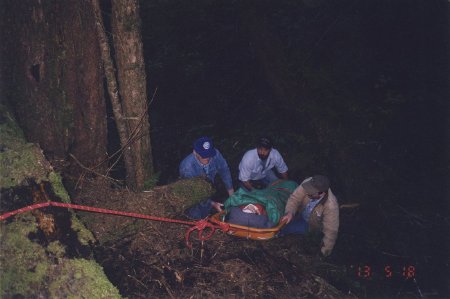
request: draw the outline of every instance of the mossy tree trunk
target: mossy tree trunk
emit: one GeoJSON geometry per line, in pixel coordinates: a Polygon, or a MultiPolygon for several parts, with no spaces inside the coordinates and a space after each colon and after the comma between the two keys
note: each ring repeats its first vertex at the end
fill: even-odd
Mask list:
{"type": "Polygon", "coordinates": [[[139,13],[139,5],[138,0],[125,0],[121,1],[112,1],[112,30],[120,93],[123,105],[122,106],[129,132],[135,132],[136,136],[135,140],[131,145],[134,167],[129,171],[134,171],[135,183],[137,189],[142,189],[145,181],[152,175],[153,171],[152,153],[150,139],[150,127],[148,115],[148,100],[147,95],[145,66],[143,52],[143,46],[141,36],[141,23],[139,13]]]}
{"type": "Polygon", "coordinates": [[[83,164],[90,167],[96,165],[106,157],[107,134],[106,125],[106,112],[102,80],[100,54],[96,34],[92,29],[94,25],[94,17],[90,4],[85,1],[71,0],[44,1],[32,0],[24,1],[4,0],[2,4],[2,16],[1,20],[2,34],[1,58],[2,98],[11,104],[28,140],[39,144],[43,149],[46,156],[54,165],[63,167],[67,174],[77,176],[83,170],[68,154],[73,154],[83,164]]]}

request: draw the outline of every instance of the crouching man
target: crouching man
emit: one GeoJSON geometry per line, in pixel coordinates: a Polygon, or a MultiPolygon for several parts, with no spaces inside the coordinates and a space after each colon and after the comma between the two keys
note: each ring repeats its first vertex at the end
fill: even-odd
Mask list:
{"type": "Polygon", "coordinates": [[[323,232],[322,245],[320,251],[322,255],[326,257],[331,254],[338,235],[339,223],[339,206],[336,198],[329,187],[329,180],[326,176],[320,175],[315,175],[304,180],[289,197],[285,209],[285,214],[282,218],[282,222],[284,219],[288,224],[280,231],[280,235],[293,234],[291,233],[304,234],[309,231],[314,231],[319,230],[323,232]]]}

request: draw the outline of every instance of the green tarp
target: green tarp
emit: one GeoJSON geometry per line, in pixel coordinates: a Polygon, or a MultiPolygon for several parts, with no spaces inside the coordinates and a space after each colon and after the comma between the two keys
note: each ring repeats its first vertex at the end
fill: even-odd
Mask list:
{"type": "Polygon", "coordinates": [[[298,186],[297,182],[286,180],[277,180],[266,188],[259,190],[247,191],[242,188],[239,189],[225,201],[224,206],[225,210],[228,212],[231,207],[236,207],[253,203],[253,204],[258,203],[264,205],[268,216],[269,220],[276,224],[277,224],[284,213],[285,206],[290,195],[298,186]]]}

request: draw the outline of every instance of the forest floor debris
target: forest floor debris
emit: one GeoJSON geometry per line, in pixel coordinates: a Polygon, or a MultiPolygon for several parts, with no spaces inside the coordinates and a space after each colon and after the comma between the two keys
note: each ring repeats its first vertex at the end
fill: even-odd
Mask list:
{"type": "MultiPolygon", "coordinates": [[[[315,248],[305,237],[291,236],[264,241],[247,240],[230,236],[217,231],[212,238],[206,241],[200,241],[192,233],[193,249],[188,248],[184,242],[184,235],[189,226],[177,224],[143,220],[99,214],[91,214],[80,212],[80,217],[85,224],[94,234],[99,242],[95,251],[97,260],[104,268],[111,281],[118,287],[123,295],[130,298],[167,297],[176,298],[287,298],[355,298],[339,291],[322,277],[331,270],[340,272],[339,275],[345,275],[342,270],[337,271],[335,266],[322,262],[315,254],[315,248]]],[[[170,185],[157,187],[150,192],[136,193],[121,189],[113,189],[105,180],[97,180],[84,185],[77,197],[77,203],[98,206],[105,208],[184,220],[191,220],[184,215],[181,207],[186,208],[185,204],[188,199],[172,191],[178,186],[170,185]]]]}

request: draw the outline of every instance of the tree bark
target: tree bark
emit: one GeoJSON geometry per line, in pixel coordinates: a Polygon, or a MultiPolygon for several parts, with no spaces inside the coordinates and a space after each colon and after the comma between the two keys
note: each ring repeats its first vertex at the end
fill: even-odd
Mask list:
{"type": "Polygon", "coordinates": [[[119,93],[118,85],[115,73],[115,69],[111,55],[110,47],[108,42],[101,13],[99,0],[92,0],[92,4],[96,21],[96,30],[98,37],[98,43],[100,46],[104,72],[106,77],[108,93],[111,101],[114,116],[118,131],[120,142],[122,146],[122,150],[126,171],[126,181],[128,186],[133,189],[136,188],[136,180],[133,169],[133,159],[131,153],[131,148],[129,145],[130,132],[124,119],[122,105],[119,93]]]}
{"type": "Polygon", "coordinates": [[[39,1],[35,0],[18,1],[4,0],[1,6],[2,11],[1,24],[2,30],[0,64],[3,91],[2,98],[11,104],[28,141],[39,143],[46,156],[58,170],[75,177],[83,171],[68,155],[73,154],[85,165],[89,167],[96,165],[106,157],[107,134],[106,127],[106,110],[103,91],[100,54],[96,41],[96,33],[89,29],[94,27],[94,17],[90,4],[84,1],[72,0],[39,1]]]}
{"type": "Polygon", "coordinates": [[[129,188],[136,190],[143,189],[145,180],[153,174],[153,167],[150,140],[150,127],[148,117],[148,112],[145,69],[143,55],[143,48],[140,33],[140,19],[138,2],[134,0],[112,1],[112,25],[115,59],[117,67],[117,77],[101,14],[99,0],[92,0],[93,7],[96,18],[96,28],[100,45],[109,94],[122,148],[126,171],[126,181],[129,188]]]}
{"type": "Polygon", "coordinates": [[[136,134],[136,139],[131,145],[134,164],[134,172],[136,188],[142,189],[145,182],[153,173],[152,153],[150,139],[150,127],[148,115],[147,95],[145,66],[143,54],[143,46],[140,33],[141,27],[139,12],[139,4],[137,0],[123,0],[121,1],[112,1],[112,29],[120,95],[122,100],[122,107],[129,132],[136,134]]]}

